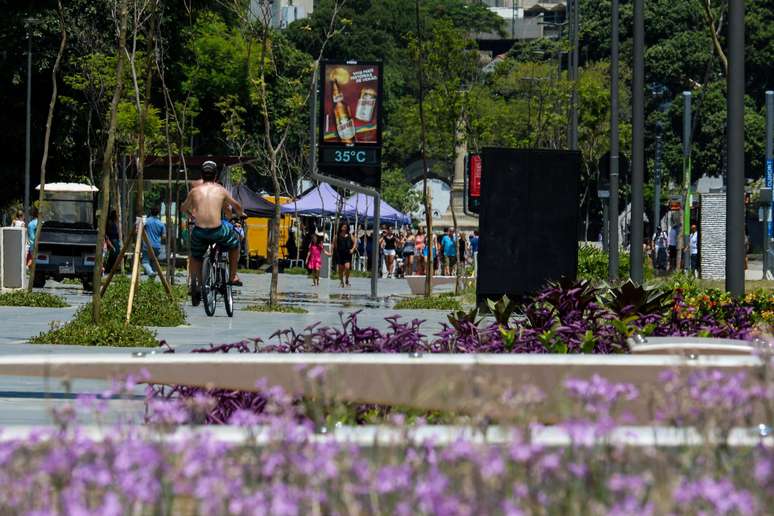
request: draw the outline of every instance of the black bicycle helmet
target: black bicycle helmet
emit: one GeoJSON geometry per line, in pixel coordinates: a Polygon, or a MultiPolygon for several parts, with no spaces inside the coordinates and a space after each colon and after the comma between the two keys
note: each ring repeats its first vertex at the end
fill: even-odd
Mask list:
{"type": "Polygon", "coordinates": [[[217,175],[217,165],[214,161],[208,160],[203,163],[201,168],[202,172],[202,179],[214,180],[217,175]]]}

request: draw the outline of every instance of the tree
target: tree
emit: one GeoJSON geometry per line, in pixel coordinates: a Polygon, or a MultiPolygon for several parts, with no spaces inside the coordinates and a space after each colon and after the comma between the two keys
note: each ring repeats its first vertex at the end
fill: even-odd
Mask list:
{"type": "Polygon", "coordinates": [[[42,228],[44,224],[45,208],[46,210],[45,202],[46,170],[54,111],[56,106],[58,90],[58,73],[67,42],[67,35],[64,11],[61,0],[57,0],[57,6],[61,35],[60,44],[56,59],[51,73],[52,83],[52,90],[47,119],[43,155],[41,165],[41,171],[39,197],[39,205],[40,211],[35,233],[35,240],[33,244],[31,266],[29,271],[28,286],[28,291],[32,291],[34,283],[38,249],[42,228]]]}
{"type": "Polygon", "coordinates": [[[254,48],[257,63],[252,67],[252,60],[248,58],[247,76],[251,86],[250,96],[259,113],[262,129],[260,140],[260,155],[264,160],[271,180],[274,200],[274,215],[271,222],[269,258],[272,268],[269,297],[269,304],[274,305],[278,301],[279,241],[281,213],[280,196],[282,191],[283,159],[287,157],[286,147],[294,135],[293,129],[305,124],[303,115],[311,97],[315,91],[315,77],[327,43],[339,32],[339,12],[344,2],[337,0],[333,3],[328,26],[317,58],[312,60],[289,44],[284,35],[271,28],[273,9],[271,2],[264,0],[246,7],[240,0],[233,0],[232,9],[241,19],[243,35],[248,43],[248,48],[254,48]]]}
{"type": "Polygon", "coordinates": [[[381,190],[383,200],[392,206],[404,213],[413,213],[420,207],[421,199],[421,195],[418,191],[414,190],[412,186],[408,181],[400,168],[388,168],[383,171],[382,175],[381,190]]]}
{"type": "MultiPolygon", "coordinates": [[[[113,96],[110,106],[108,131],[101,169],[102,179],[101,195],[102,199],[101,205],[102,209],[98,221],[98,235],[95,250],[95,261],[93,283],[92,312],[92,319],[95,324],[100,323],[101,299],[101,281],[103,257],[102,249],[105,238],[108,215],[110,183],[110,179],[115,147],[118,113],[118,106],[122,93],[123,81],[117,79],[113,92],[113,96]]],[[[124,73],[127,30],[129,13],[128,0],[120,0],[118,18],[118,41],[116,69],[115,77],[121,78],[124,73]]]]}

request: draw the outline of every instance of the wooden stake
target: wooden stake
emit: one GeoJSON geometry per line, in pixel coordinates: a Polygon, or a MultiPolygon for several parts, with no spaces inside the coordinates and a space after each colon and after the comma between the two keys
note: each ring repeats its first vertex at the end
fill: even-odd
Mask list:
{"type": "MultiPolygon", "coordinates": [[[[140,255],[141,239],[136,237],[135,242],[135,247],[133,255],[132,273],[130,283],[130,287],[127,308],[127,312],[125,326],[128,326],[129,322],[130,322],[134,295],[139,276],[140,255]]],[[[137,230],[139,234],[144,234],[144,222],[142,218],[139,218],[138,223],[139,228],[137,230]]]]}
{"type": "Polygon", "coordinates": [[[124,242],[123,247],[119,250],[119,254],[108,275],[101,287],[100,296],[104,296],[107,288],[111,282],[115,274],[121,266],[124,260],[126,251],[130,246],[136,234],[136,227],[133,226],[127,238],[124,242]]]}
{"type": "Polygon", "coordinates": [[[156,270],[157,274],[161,281],[169,298],[173,299],[172,291],[168,282],[162,270],[159,262],[152,247],[145,231],[143,229],[142,235],[142,239],[145,244],[152,264],[156,270]]]}

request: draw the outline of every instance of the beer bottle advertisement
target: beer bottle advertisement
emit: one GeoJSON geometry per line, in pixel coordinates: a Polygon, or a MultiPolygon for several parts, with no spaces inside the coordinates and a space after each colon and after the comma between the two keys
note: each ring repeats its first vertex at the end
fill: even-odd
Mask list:
{"type": "Polygon", "coordinates": [[[379,64],[367,63],[350,64],[326,63],[321,72],[323,110],[321,124],[322,144],[361,145],[380,146],[379,133],[380,73],[379,64]]]}

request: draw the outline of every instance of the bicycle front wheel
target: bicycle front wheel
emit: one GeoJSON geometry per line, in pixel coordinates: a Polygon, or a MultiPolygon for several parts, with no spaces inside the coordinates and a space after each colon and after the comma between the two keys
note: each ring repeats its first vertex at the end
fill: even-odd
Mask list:
{"type": "Polygon", "coordinates": [[[202,299],[204,303],[205,313],[210,317],[214,315],[216,306],[217,288],[217,275],[215,270],[215,266],[210,255],[204,257],[202,268],[202,299]]]}

